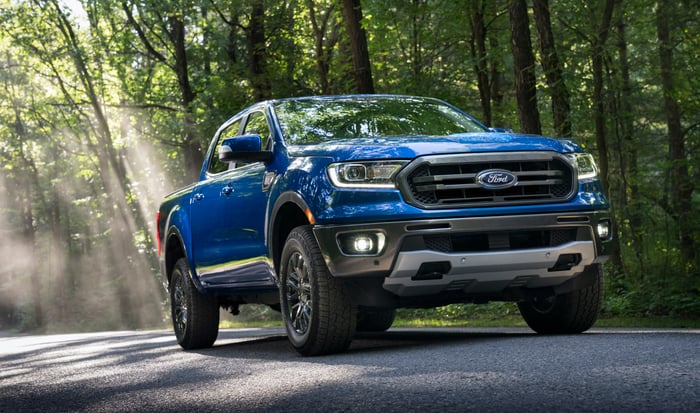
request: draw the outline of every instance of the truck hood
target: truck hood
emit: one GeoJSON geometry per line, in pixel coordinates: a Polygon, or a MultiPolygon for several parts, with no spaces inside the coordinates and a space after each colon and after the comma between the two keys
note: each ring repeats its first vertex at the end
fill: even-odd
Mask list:
{"type": "Polygon", "coordinates": [[[293,145],[288,148],[289,155],[302,157],[315,156],[333,157],[335,161],[369,159],[412,159],[419,156],[449,153],[468,153],[516,151],[552,151],[562,153],[581,152],[581,148],[570,140],[550,138],[532,135],[505,133],[469,133],[444,136],[405,136],[382,138],[363,138],[331,141],[312,145],[293,145]]]}

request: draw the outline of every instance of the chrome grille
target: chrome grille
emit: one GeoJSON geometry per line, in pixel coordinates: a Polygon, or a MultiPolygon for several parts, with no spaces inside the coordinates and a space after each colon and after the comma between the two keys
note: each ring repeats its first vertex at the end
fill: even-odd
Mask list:
{"type": "Polygon", "coordinates": [[[409,203],[422,208],[432,209],[441,208],[514,205],[564,201],[569,199],[575,194],[576,178],[572,165],[564,155],[551,152],[514,152],[510,153],[479,154],[452,156],[431,156],[418,158],[399,174],[398,181],[403,194],[409,203]],[[490,169],[506,170],[517,178],[517,184],[508,188],[494,189],[485,188],[475,179],[479,174],[490,169]]]}

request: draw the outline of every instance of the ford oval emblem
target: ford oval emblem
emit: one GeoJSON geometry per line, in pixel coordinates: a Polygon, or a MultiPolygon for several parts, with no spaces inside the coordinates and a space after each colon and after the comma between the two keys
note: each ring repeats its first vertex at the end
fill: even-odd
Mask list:
{"type": "Polygon", "coordinates": [[[486,189],[504,189],[517,185],[517,176],[509,171],[501,169],[491,169],[489,170],[485,170],[477,174],[476,181],[480,186],[486,189]]]}

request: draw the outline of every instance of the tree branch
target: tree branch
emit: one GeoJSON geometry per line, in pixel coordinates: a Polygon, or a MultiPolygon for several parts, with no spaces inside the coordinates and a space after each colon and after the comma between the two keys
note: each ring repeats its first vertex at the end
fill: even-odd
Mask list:
{"type": "Polygon", "coordinates": [[[167,60],[166,57],[156,50],[152,45],[146,36],[140,24],[136,21],[130,8],[126,1],[121,2],[122,7],[126,14],[128,20],[130,24],[136,31],[139,38],[148,51],[153,57],[162,62],[166,64],[167,60]]]}

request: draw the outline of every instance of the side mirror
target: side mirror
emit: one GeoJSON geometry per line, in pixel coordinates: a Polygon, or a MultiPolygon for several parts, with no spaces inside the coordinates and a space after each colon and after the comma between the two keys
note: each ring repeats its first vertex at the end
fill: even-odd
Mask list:
{"type": "Polygon", "coordinates": [[[262,151],[262,139],[260,135],[242,135],[244,136],[232,137],[224,139],[219,149],[219,160],[223,162],[270,162],[272,155],[272,151],[262,151]]]}

